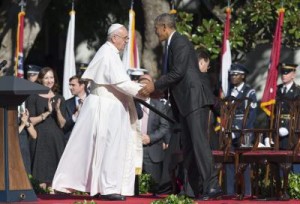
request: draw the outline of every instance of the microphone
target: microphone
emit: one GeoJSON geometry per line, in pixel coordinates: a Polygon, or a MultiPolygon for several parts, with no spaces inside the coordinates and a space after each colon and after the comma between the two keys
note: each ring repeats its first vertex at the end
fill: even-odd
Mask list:
{"type": "Polygon", "coordinates": [[[6,62],[8,61],[4,60],[0,63],[0,70],[8,63],[6,62]]]}

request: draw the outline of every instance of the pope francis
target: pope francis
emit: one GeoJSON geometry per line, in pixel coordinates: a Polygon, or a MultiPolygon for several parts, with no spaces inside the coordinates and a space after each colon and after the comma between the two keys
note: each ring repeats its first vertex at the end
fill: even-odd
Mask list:
{"type": "Polygon", "coordinates": [[[113,24],[109,27],[107,42],[101,46],[82,77],[84,79],[90,80],[91,84],[91,92],[84,102],[80,113],[57,169],[53,180],[52,187],[54,190],[68,193],[76,190],[84,192],[90,192],[91,196],[101,193],[101,198],[108,200],[126,200],[126,196],[130,196],[134,194],[134,189],[135,175],[136,171],[141,171],[142,159],[142,144],[140,135],[138,130],[136,109],[133,100],[133,96],[146,100],[138,96],[138,91],[143,87],[135,82],[131,81],[124,68],[119,53],[123,51],[128,41],[128,33],[126,28],[120,24],[113,24]]]}

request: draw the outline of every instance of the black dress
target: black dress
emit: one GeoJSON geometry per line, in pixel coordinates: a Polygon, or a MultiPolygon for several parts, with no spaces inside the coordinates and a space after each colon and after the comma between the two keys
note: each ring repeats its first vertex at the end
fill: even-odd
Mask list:
{"type": "MultiPolygon", "coordinates": [[[[37,131],[37,140],[30,140],[30,147],[32,155],[32,173],[33,177],[41,182],[46,183],[51,183],[55,173],[57,167],[65,146],[64,138],[64,134],[62,130],[59,126],[57,120],[55,110],[54,108],[56,104],[58,99],[61,99],[61,103],[60,108],[64,117],[65,113],[65,102],[64,98],[60,95],[56,94],[52,99],[52,103],[53,111],[45,120],[37,124],[35,127],[37,131]]],[[[48,110],[48,98],[45,98],[38,95],[31,95],[27,101],[27,107],[31,117],[39,116],[48,110]]]]}
{"type": "Polygon", "coordinates": [[[31,174],[31,166],[30,168],[31,163],[29,145],[29,141],[28,134],[27,130],[23,129],[19,135],[19,140],[20,150],[22,155],[24,166],[26,170],[27,174],[31,174]]]}

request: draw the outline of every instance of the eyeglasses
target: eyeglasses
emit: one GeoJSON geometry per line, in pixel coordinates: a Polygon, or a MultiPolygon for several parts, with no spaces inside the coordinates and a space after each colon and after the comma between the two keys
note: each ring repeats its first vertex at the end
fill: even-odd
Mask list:
{"type": "Polygon", "coordinates": [[[128,38],[130,37],[126,36],[123,37],[117,34],[114,35],[121,38],[125,41],[128,41],[130,39],[128,38]]]}

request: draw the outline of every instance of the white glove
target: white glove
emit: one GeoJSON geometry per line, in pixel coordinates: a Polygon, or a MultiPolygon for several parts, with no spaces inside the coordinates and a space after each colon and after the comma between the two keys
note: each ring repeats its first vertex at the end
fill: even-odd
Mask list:
{"type": "Polygon", "coordinates": [[[268,137],[267,136],[264,140],[265,147],[271,147],[270,142],[270,138],[268,137]]]}
{"type": "Polygon", "coordinates": [[[280,127],[279,130],[279,135],[280,137],[284,137],[288,135],[289,133],[288,129],[284,127],[280,127]]]}

